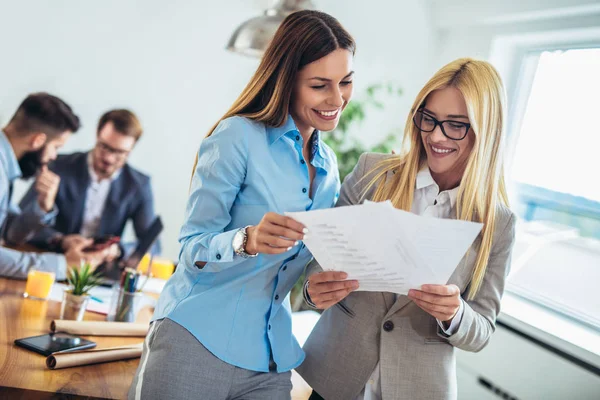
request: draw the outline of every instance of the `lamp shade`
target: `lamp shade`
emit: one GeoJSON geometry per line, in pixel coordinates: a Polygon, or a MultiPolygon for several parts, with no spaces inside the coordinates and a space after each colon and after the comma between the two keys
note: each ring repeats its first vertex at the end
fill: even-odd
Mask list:
{"type": "Polygon", "coordinates": [[[282,21],[285,19],[285,16],[277,15],[270,16],[264,15],[247,20],[241,24],[235,31],[231,37],[227,45],[227,50],[254,57],[261,57],[282,21]]]}
{"type": "Polygon", "coordinates": [[[313,8],[311,1],[307,0],[281,0],[272,8],[265,11],[264,15],[252,18],[244,22],[235,30],[228,43],[226,48],[231,51],[254,57],[261,57],[282,21],[290,14],[296,11],[313,8]]]}

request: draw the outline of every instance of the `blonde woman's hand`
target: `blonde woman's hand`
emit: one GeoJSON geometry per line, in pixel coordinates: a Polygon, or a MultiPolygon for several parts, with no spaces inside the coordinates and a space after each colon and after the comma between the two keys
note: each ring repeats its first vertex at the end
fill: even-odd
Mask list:
{"type": "Polygon", "coordinates": [[[289,250],[301,240],[303,240],[306,232],[305,226],[289,217],[270,212],[262,218],[258,225],[247,228],[247,241],[245,249],[246,253],[251,254],[263,253],[266,254],[280,254],[289,250]]]}
{"type": "Polygon", "coordinates": [[[458,311],[461,303],[460,290],[456,285],[440,285],[429,284],[421,286],[421,290],[411,289],[407,296],[418,306],[426,312],[442,322],[450,323],[458,311]]]}
{"type": "Polygon", "coordinates": [[[326,309],[338,303],[359,287],[358,281],[354,280],[346,280],[348,273],[336,271],[325,271],[311,275],[308,279],[308,284],[307,291],[311,301],[319,309],[326,309]]]}

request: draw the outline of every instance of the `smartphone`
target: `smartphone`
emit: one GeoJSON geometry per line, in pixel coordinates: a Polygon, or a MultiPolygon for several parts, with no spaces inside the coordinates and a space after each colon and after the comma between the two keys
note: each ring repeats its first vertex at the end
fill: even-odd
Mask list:
{"type": "Polygon", "coordinates": [[[84,252],[92,252],[104,250],[112,245],[120,242],[120,237],[116,236],[104,236],[102,237],[94,238],[94,243],[91,245],[83,249],[84,252]]]}
{"type": "Polygon", "coordinates": [[[95,347],[96,343],[82,338],[65,333],[58,333],[54,333],[14,340],[15,345],[19,346],[43,355],[48,356],[55,352],[69,350],[73,351],[87,349],[95,347]]]}

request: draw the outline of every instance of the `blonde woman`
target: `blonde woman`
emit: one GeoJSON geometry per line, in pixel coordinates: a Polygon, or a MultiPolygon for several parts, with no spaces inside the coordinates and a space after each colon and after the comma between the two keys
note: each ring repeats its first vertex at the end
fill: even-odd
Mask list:
{"type": "Polygon", "coordinates": [[[454,347],[469,351],[480,351],[487,343],[494,330],[510,262],[510,255],[514,240],[515,217],[508,207],[503,175],[502,157],[505,104],[504,88],[497,72],[488,62],[459,58],[438,71],[418,94],[406,125],[401,155],[364,154],[352,173],[344,181],[337,206],[358,204],[366,199],[376,201],[391,200],[395,207],[425,216],[483,222],[483,230],[454,272],[447,285],[425,285],[409,292],[408,296],[377,292],[351,292],[343,272],[326,272],[314,261],[308,266],[305,296],[308,303],[321,309],[326,309],[304,347],[306,359],[298,371],[314,390],[312,399],[342,400],[355,399],[453,399],[457,396],[454,347]]]}

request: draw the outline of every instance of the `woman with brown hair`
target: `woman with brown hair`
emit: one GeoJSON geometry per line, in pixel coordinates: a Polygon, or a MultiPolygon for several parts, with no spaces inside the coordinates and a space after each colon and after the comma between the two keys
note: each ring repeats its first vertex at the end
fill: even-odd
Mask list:
{"type": "Polygon", "coordinates": [[[306,231],[302,225],[283,214],[287,211],[303,211],[332,207],[337,200],[340,184],[335,155],[321,140],[319,132],[333,130],[352,95],[354,41],[335,18],[317,11],[301,11],[287,17],[276,33],[252,79],[231,108],[202,142],[194,170],[185,221],[180,234],[180,261],[176,272],[166,285],[159,300],[137,372],[129,393],[129,399],[178,398],[235,399],[290,399],[290,371],[303,361],[304,354],[292,334],[289,292],[312,256],[301,242],[306,231]]]}

